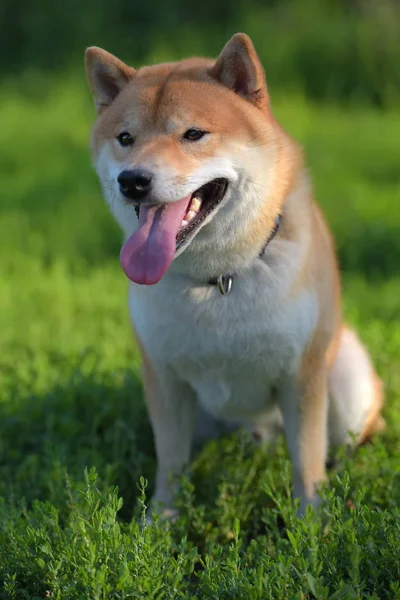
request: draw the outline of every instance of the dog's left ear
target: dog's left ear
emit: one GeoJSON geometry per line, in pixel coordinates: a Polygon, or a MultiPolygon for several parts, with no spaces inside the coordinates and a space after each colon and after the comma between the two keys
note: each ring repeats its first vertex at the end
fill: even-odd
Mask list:
{"type": "Polygon", "coordinates": [[[211,76],[218,80],[221,84],[235,92],[261,109],[267,107],[268,103],[268,95],[264,71],[251,39],[245,33],[237,33],[228,41],[210,72],[211,76]]]}

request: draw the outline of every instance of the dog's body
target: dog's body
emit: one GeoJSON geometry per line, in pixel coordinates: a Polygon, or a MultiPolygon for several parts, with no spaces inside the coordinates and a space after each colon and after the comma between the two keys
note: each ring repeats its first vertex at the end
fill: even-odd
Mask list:
{"type": "Polygon", "coordinates": [[[313,199],[299,149],[272,118],[261,64],[249,39],[240,33],[229,42],[216,62],[198,59],[145,68],[136,72],[100,49],[87,50],[87,73],[100,115],[93,133],[94,161],[108,201],[127,238],[121,253],[121,263],[130,280],[129,303],[131,318],[142,354],[145,394],[155,436],[158,464],[155,499],[169,507],[174,497],[169,477],[189,461],[198,405],[214,417],[241,421],[265,438],[282,417],[293,466],[295,495],[301,498],[301,509],[309,502],[317,504],[317,485],[324,479],[327,439],[334,445],[350,441],[350,431],[361,441],[383,425],[381,386],[366,352],[354,333],[341,324],[339,276],[329,232],[313,199]],[[222,295],[212,280],[222,275],[233,285],[229,295],[222,295]],[[268,242],[279,216],[281,221],[275,236],[268,242]],[[139,224],[134,209],[140,205],[139,224]]]}

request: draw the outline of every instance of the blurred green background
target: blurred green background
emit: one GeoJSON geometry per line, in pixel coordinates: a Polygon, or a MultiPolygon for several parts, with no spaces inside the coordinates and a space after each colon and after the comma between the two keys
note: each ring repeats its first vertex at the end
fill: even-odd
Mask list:
{"type": "Polygon", "coordinates": [[[69,0],[32,2],[28,0],[2,0],[0,17],[2,32],[0,40],[0,57],[3,73],[13,74],[39,69],[58,74],[66,67],[80,66],[83,48],[92,44],[106,47],[138,64],[193,54],[216,55],[228,36],[237,31],[245,31],[253,37],[267,70],[271,86],[299,87],[315,99],[366,100],[381,105],[399,102],[399,71],[400,55],[398,21],[400,8],[397,0],[239,0],[203,0],[199,2],[151,0],[140,2],[133,0],[85,0],[69,0]]]}

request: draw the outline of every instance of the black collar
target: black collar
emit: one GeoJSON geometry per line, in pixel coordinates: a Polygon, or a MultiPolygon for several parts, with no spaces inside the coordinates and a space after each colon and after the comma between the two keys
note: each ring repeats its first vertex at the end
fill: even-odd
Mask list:
{"type": "MultiPolygon", "coordinates": [[[[220,275],[217,277],[208,279],[208,285],[216,285],[222,295],[228,295],[231,290],[233,281],[235,274],[229,275],[220,275]]],[[[281,219],[281,215],[278,215],[275,220],[275,225],[262,248],[259,254],[259,257],[262,257],[269,243],[270,243],[277,233],[280,225],[281,219]]]]}

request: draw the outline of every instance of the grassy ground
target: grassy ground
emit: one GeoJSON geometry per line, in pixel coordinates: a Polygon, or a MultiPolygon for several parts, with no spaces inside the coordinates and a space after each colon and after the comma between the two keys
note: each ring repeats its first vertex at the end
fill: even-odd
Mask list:
{"type": "Polygon", "coordinates": [[[400,389],[400,279],[397,274],[400,252],[399,114],[358,108],[347,112],[329,106],[315,107],[300,98],[275,98],[275,109],[284,124],[304,145],[319,197],[334,231],[343,268],[346,318],[357,327],[372,353],[387,390],[387,432],[370,445],[359,449],[351,460],[341,451],[332,471],[321,516],[297,521],[290,504],[290,467],[283,441],[274,449],[254,448],[243,434],[209,444],[197,455],[183,482],[180,498],[181,516],[175,525],[140,526],[143,509],[151,492],[155,465],[151,434],[143,403],[137,357],[131,338],[126,306],[126,283],[118,266],[119,235],[101,200],[98,186],[90,165],[86,142],[93,113],[87,93],[71,81],[55,85],[49,97],[29,99],[11,90],[3,92],[0,155],[2,190],[0,229],[0,497],[0,598],[100,599],[109,598],[263,599],[268,598],[316,599],[400,598],[400,466],[399,453],[400,415],[397,402],[400,389]]]}

